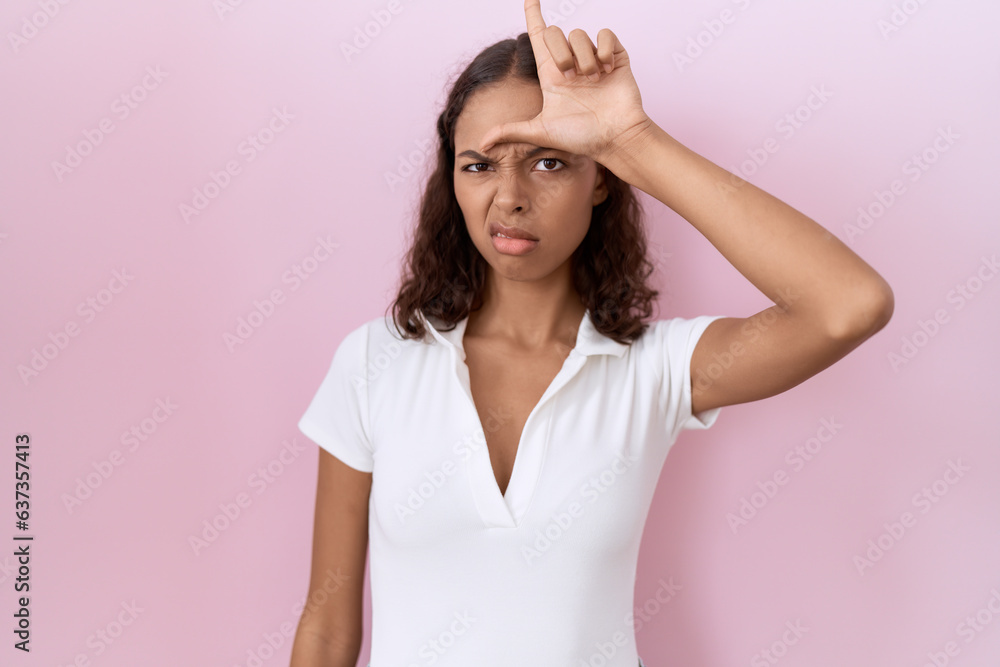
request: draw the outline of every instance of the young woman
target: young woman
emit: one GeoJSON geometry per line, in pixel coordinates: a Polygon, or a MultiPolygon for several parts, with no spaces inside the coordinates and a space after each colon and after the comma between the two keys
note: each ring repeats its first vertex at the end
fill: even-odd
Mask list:
{"type": "Polygon", "coordinates": [[[494,44],[477,56],[455,82],[438,122],[437,167],[428,180],[394,315],[372,320],[347,334],[299,427],[321,446],[309,601],[294,642],[291,667],[353,667],[362,643],[362,583],[370,537],[373,611],[371,666],[423,665],[495,667],[604,665],[639,666],[632,616],[636,563],[644,523],[664,459],[682,429],[711,427],[723,406],[758,400],[787,390],[833,364],[883,327],[893,312],[892,290],[874,270],[815,221],[684,147],[646,116],[625,48],[608,28],[598,32],[596,47],[584,31],[545,27],[538,0],[525,0],[528,33],[494,44]],[[775,305],[747,318],[706,316],[645,322],[657,293],[645,284],[651,271],[634,186],[682,215],[775,305]]]}

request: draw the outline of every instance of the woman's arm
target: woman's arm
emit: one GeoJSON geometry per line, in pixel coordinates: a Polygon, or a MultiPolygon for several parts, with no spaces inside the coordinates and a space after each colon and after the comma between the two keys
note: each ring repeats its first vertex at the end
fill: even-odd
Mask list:
{"type": "Polygon", "coordinates": [[[793,387],[837,361],[887,324],[894,309],[893,293],[886,280],[830,232],[787,204],[686,148],[648,118],[619,136],[597,160],[618,176],[670,207],[700,231],[740,273],[777,305],[748,318],[723,318],[709,325],[695,349],[691,364],[693,412],[768,397],[793,387]]]}
{"type": "Polygon", "coordinates": [[[599,30],[596,46],[583,29],[574,29],[567,37],[558,26],[545,26],[539,0],[524,0],[524,10],[543,97],[542,111],[533,119],[503,124],[488,131],[481,141],[483,154],[498,142],[525,142],[588,156],[673,209],[700,231],[740,272],[777,305],[748,318],[721,318],[708,326],[695,349],[691,364],[693,412],[761,399],[793,387],[837,361],[885,325],[893,312],[893,293],[884,279],[826,229],[786,204],[684,147],[649,119],[643,108],[626,49],[611,29],[599,30]]]}
{"type": "Polygon", "coordinates": [[[368,506],[373,474],[355,470],[320,447],[316,497],[312,559],[309,592],[293,643],[290,667],[352,667],[356,664],[363,640],[362,613],[364,575],[368,540],[368,506]]]}

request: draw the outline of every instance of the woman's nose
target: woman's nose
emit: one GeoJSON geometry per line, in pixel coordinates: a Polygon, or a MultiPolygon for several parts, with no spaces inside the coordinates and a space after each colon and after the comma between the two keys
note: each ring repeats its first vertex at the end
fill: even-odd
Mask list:
{"type": "Polygon", "coordinates": [[[497,181],[497,188],[494,198],[495,203],[501,210],[508,211],[526,210],[530,207],[529,200],[529,191],[518,174],[509,173],[500,175],[497,181]]]}

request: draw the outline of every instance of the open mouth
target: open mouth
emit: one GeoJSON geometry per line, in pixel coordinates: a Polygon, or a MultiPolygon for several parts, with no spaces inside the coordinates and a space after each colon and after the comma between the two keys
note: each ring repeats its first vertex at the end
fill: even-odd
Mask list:
{"type": "Polygon", "coordinates": [[[523,230],[516,227],[509,227],[497,222],[492,222],[489,226],[489,232],[492,238],[504,238],[514,240],[524,240],[537,242],[538,238],[523,230]]]}

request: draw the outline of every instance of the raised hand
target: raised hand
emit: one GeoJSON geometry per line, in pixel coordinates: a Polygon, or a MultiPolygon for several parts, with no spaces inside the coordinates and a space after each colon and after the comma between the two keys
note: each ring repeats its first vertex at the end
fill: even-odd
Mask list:
{"type": "Polygon", "coordinates": [[[642,109],[640,92],[630,69],[628,54],[614,33],[606,28],[598,32],[596,48],[585,31],[578,29],[571,30],[568,40],[558,26],[546,26],[541,11],[540,0],[524,0],[525,16],[543,97],[542,111],[531,120],[500,125],[485,134],[481,149],[484,153],[497,143],[522,142],[588,156],[599,162],[637,134],[641,134],[652,122],[642,109]]]}

